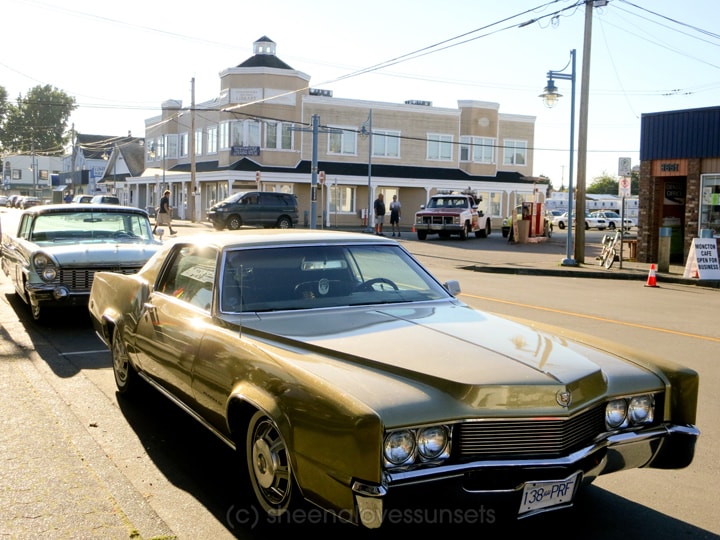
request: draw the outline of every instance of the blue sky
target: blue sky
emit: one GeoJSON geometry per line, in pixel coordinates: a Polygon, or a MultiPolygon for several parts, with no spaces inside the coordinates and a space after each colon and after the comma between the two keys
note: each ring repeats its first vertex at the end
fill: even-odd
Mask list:
{"type": "MultiPolygon", "coordinates": [[[[212,0],[190,4],[129,0],[119,3],[73,0],[5,0],[3,30],[0,34],[0,82],[12,100],[37,84],[50,84],[76,97],[79,107],[70,120],[78,131],[88,134],[144,136],[145,120],[158,114],[161,102],[174,98],[190,105],[193,78],[195,82],[195,100],[199,103],[214,98],[219,90],[219,73],[252,56],[252,43],[264,34],[276,42],[278,58],[311,77],[310,86],[332,90],[335,97],[397,103],[410,99],[431,101],[434,106],[456,108],[458,99],[500,103],[500,112],[536,116],[535,166],[532,175],[549,175],[556,187],[568,180],[570,120],[570,81],[555,81],[564,99],[551,110],[540,99],[548,70],[561,71],[568,64],[571,49],[577,49],[577,116],[582,69],[585,8],[575,0],[450,0],[444,3],[422,0],[343,2],[324,0],[255,2],[212,0]]],[[[645,113],[720,105],[720,35],[710,33],[720,19],[720,3],[715,0],[610,0],[606,7],[594,8],[590,62],[587,181],[605,173],[616,175],[620,156],[639,164],[640,118],[645,113]]]]}

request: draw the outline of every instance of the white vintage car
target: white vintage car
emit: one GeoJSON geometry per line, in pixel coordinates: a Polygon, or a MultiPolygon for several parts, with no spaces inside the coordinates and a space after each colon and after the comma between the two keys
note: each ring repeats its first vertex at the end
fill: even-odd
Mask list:
{"type": "Polygon", "coordinates": [[[83,305],[87,303],[95,273],[102,270],[127,274],[137,272],[162,244],[153,238],[148,213],[140,208],[111,205],[73,203],[36,206],[22,212],[16,234],[3,233],[0,258],[3,271],[10,278],[19,297],[29,305],[34,319],[40,320],[41,308],[83,305]]]}
{"type": "Polygon", "coordinates": [[[620,227],[623,222],[623,230],[628,230],[636,226],[636,222],[630,218],[625,218],[623,219],[621,215],[614,211],[595,211],[590,214],[591,217],[603,219],[607,222],[607,228],[613,230],[620,227]]]}

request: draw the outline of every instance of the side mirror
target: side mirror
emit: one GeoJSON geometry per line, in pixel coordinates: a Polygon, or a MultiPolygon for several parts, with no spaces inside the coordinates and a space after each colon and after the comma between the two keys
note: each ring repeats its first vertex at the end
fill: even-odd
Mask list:
{"type": "Polygon", "coordinates": [[[461,293],[461,288],[458,280],[450,280],[442,284],[443,286],[451,295],[456,296],[461,293]]]}

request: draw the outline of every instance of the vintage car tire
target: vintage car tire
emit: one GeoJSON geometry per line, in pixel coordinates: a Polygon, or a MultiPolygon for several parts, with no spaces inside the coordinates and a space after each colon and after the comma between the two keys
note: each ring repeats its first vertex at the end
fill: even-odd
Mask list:
{"type": "Polygon", "coordinates": [[[230,230],[239,230],[242,225],[242,219],[237,215],[232,215],[230,216],[229,216],[226,222],[227,228],[230,230]]]}
{"type": "Polygon", "coordinates": [[[273,517],[280,516],[296,504],[293,499],[299,492],[292,471],[287,446],[274,421],[262,411],[257,411],[250,420],[247,432],[245,450],[247,458],[247,469],[254,494],[260,506],[268,515],[273,517]]]}
{"type": "Polygon", "coordinates": [[[30,309],[33,320],[39,322],[42,320],[42,315],[43,311],[41,309],[40,305],[30,303],[30,309]]]}
{"type": "Polygon", "coordinates": [[[115,329],[112,339],[111,348],[113,367],[113,372],[117,389],[119,394],[130,394],[138,383],[139,376],[131,363],[124,343],[119,330],[115,329]]]}
{"type": "Polygon", "coordinates": [[[418,240],[422,241],[426,240],[427,236],[427,232],[425,231],[418,230],[417,233],[418,240]]]}
{"type": "Polygon", "coordinates": [[[286,216],[282,216],[277,220],[276,227],[282,229],[288,229],[292,228],[292,221],[290,217],[286,216]]]}

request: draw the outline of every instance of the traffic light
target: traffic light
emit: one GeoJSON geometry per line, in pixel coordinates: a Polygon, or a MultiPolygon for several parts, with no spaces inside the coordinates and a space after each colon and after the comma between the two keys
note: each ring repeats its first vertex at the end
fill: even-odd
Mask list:
{"type": "Polygon", "coordinates": [[[318,180],[320,184],[320,185],[324,185],[325,181],[325,172],[323,171],[319,171],[318,176],[318,180]]]}
{"type": "Polygon", "coordinates": [[[255,179],[257,184],[259,185],[261,181],[261,173],[260,171],[256,171],[256,174],[255,179]]]}

